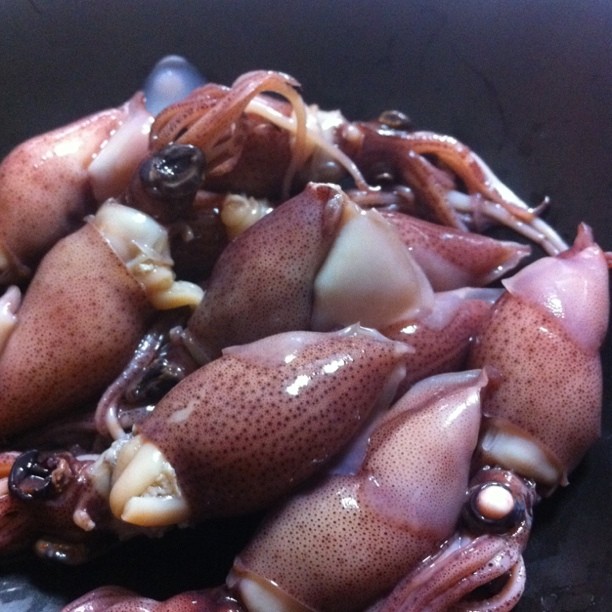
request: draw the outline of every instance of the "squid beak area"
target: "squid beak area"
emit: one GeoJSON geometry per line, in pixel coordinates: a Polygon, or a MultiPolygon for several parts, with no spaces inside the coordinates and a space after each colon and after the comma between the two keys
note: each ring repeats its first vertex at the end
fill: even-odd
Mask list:
{"type": "Polygon", "coordinates": [[[161,527],[185,523],[190,517],[190,510],[178,487],[174,470],[158,448],[150,442],[141,443],[136,438],[132,447],[128,444],[123,452],[131,455],[128,461],[113,475],[115,479],[110,492],[109,502],[111,510],[115,517],[125,522],[142,527],[161,527]]]}

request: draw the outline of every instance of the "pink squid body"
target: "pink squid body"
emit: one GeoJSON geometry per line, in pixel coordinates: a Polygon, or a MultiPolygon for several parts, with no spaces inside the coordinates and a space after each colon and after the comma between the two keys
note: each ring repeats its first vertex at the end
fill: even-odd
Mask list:
{"type": "MultiPolygon", "coordinates": [[[[17,282],[20,278],[29,276],[40,259],[55,242],[81,225],[84,217],[96,208],[96,199],[88,171],[97,155],[102,159],[94,164],[96,170],[95,183],[109,182],[108,157],[117,157],[117,142],[102,156],[106,143],[113,143],[113,134],[129,132],[133,135],[129,145],[130,155],[125,154],[125,145],[119,157],[123,173],[146,153],[147,137],[143,132],[149,124],[145,114],[142,95],[137,95],[119,108],[105,110],[78,120],[70,124],[26,141],[13,150],[0,164],[0,283],[17,282]],[[135,121],[140,125],[133,130],[135,121]]],[[[98,187],[99,194],[107,197],[107,188],[98,187]]],[[[115,161],[114,173],[119,167],[115,161]]],[[[113,182],[118,183],[120,178],[115,177],[113,182]]]]}
{"type": "Polygon", "coordinates": [[[484,406],[486,414],[501,423],[510,423],[541,442],[546,453],[552,453],[559,467],[561,483],[600,434],[600,418],[602,395],[602,376],[599,350],[607,330],[609,310],[608,270],[604,253],[594,242],[589,228],[582,224],[573,247],[559,256],[542,258],[504,282],[507,292],[495,306],[491,319],[474,346],[470,361],[472,367],[491,366],[501,377],[484,406]]]}
{"type": "Polygon", "coordinates": [[[433,291],[429,282],[391,224],[375,211],[363,211],[336,185],[310,182],[302,193],[281,205],[242,233],[225,248],[211,274],[204,298],[190,320],[185,336],[188,347],[200,363],[216,357],[224,347],[249,342],[274,334],[297,329],[327,331],[357,323],[375,329],[428,312],[433,304],[433,291]]]}
{"type": "Polygon", "coordinates": [[[55,416],[80,407],[92,400],[117,376],[139,341],[153,312],[141,285],[136,281],[93,224],[88,224],[78,231],[58,242],[42,261],[25,295],[16,316],[16,323],[0,357],[0,429],[5,437],[49,420],[55,416]]]}
{"type": "Polygon", "coordinates": [[[337,189],[326,185],[311,187],[259,221],[227,246],[213,270],[204,299],[189,321],[188,332],[196,345],[202,346],[209,357],[216,357],[224,347],[249,342],[287,330],[309,328],[314,278],[330,247],[340,222],[344,198],[337,189]]]}
{"type": "Polygon", "coordinates": [[[500,289],[467,288],[436,293],[434,297],[434,304],[431,312],[414,320],[402,321],[380,330],[384,335],[391,339],[404,342],[414,349],[405,355],[406,375],[399,390],[404,392],[411,385],[422,379],[435,374],[461,370],[465,364],[471,343],[489,316],[494,303],[501,293],[500,289]]]}
{"type": "Polygon", "coordinates": [[[531,249],[527,246],[514,242],[497,240],[486,236],[436,224],[400,212],[382,210],[381,214],[397,228],[402,239],[409,248],[418,264],[422,266],[435,291],[445,291],[470,286],[479,287],[487,285],[500,278],[519,264],[522,259],[529,255],[531,249]]]}
{"type": "Polygon", "coordinates": [[[222,356],[197,370],[181,382],[162,399],[151,416],[137,428],[137,432],[156,445],[176,471],[177,479],[194,519],[243,513],[264,507],[292,489],[340,451],[365,423],[375,408],[388,406],[405,371],[402,362],[407,348],[365,328],[354,326],[334,333],[294,332],[280,334],[246,345],[227,348],[222,356]]]}
{"type": "Polygon", "coordinates": [[[481,414],[480,394],[487,377],[479,371],[434,376],[416,385],[383,416],[371,436],[363,464],[356,474],[336,475],[296,496],[265,522],[259,533],[236,560],[227,585],[237,592],[250,611],[275,609],[362,610],[393,587],[420,559],[434,552],[438,544],[452,533],[465,496],[471,457],[477,441],[481,414]],[[286,602],[286,607],[273,608],[272,603],[286,602]]]}

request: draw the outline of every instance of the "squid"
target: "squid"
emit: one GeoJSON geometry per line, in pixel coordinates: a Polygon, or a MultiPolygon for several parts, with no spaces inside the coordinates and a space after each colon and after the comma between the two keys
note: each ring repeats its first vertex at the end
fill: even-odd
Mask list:
{"type": "Polygon", "coordinates": [[[136,427],[132,435],[121,438],[97,457],[87,454],[78,457],[65,452],[8,453],[2,458],[5,469],[4,494],[0,499],[6,550],[34,539],[46,556],[81,558],[82,551],[101,534],[158,533],[160,528],[201,521],[208,518],[250,513],[267,507],[328,464],[375,415],[388,407],[405,372],[402,358],[408,348],[364,327],[354,326],[337,332],[290,332],[226,350],[222,356],[194,372],[166,394],[150,417],[136,427]],[[70,557],[71,541],[80,542],[70,557]],[[65,537],[62,545],[52,543],[65,537]]]}
{"type": "Polygon", "coordinates": [[[503,282],[507,289],[493,309],[491,317],[475,339],[468,362],[471,366],[484,365],[494,369],[498,381],[486,403],[484,432],[480,447],[483,462],[496,464],[511,469],[537,482],[543,494],[551,494],[557,486],[568,484],[568,475],[577,465],[587,450],[600,436],[603,379],[599,351],[607,331],[609,314],[609,256],[595,243],[591,229],[582,223],[572,247],[559,255],[538,260],[503,282]],[[537,385],[531,381],[537,372],[537,385]]]}
{"type": "Polygon", "coordinates": [[[441,292],[468,287],[479,287],[488,285],[500,279],[518,266],[531,252],[530,247],[516,242],[497,240],[484,235],[443,226],[397,211],[381,209],[381,214],[397,228],[402,239],[417,262],[426,274],[435,291],[441,292]]]}
{"type": "Polygon", "coordinates": [[[439,552],[424,560],[374,609],[386,612],[404,609],[447,609],[460,596],[465,600],[457,609],[510,611],[520,599],[527,578],[522,553],[527,544],[532,521],[532,508],[544,496],[551,495],[557,487],[568,483],[568,476],[600,434],[602,381],[599,350],[607,329],[609,308],[608,277],[609,258],[594,241],[590,228],[582,223],[572,248],[558,255],[538,260],[503,282],[506,289],[470,349],[469,365],[486,367],[493,379],[483,403],[483,421],[474,466],[481,466],[471,485],[470,500],[464,523],[456,534],[446,541],[439,552]],[[499,586],[479,600],[474,600],[478,588],[496,580],[499,586]],[[486,502],[484,514],[480,502],[492,492],[496,494],[491,516],[486,502]],[[538,385],[531,383],[534,372],[538,372],[538,385]]]}
{"type": "Polygon", "coordinates": [[[459,530],[441,546],[440,551],[425,559],[375,609],[379,612],[413,609],[511,610],[519,600],[524,589],[526,574],[522,553],[528,542],[534,507],[542,497],[551,495],[558,486],[568,484],[568,476],[600,434],[602,378],[599,351],[607,329],[609,312],[609,256],[595,243],[590,228],[582,223],[572,247],[558,256],[539,259],[503,282],[505,289],[470,348],[468,367],[485,367],[492,379],[482,404],[483,418],[478,445],[473,461],[475,472],[468,494],[469,500],[459,530]],[[497,587],[478,597],[484,585],[497,582],[497,587]],[[537,372],[537,385],[531,380],[537,372]]]}
{"type": "MultiPolygon", "coordinates": [[[[121,169],[129,177],[146,152],[147,145],[146,134],[139,138],[145,124],[149,126],[151,117],[145,108],[142,96],[137,94],[123,106],[99,112],[25,142],[12,151],[0,164],[0,284],[5,285],[21,282],[28,279],[44,254],[60,239],[77,229],[85,216],[94,212],[97,207],[90,172],[94,172],[98,183],[102,183],[102,174],[108,172],[101,153],[107,142],[112,142],[112,135],[122,138],[129,138],[129,156],[124,154],[121,169]]],[[[113,181],[120,181],[120,176],[114,176],[113,181]]]]}
{"type": "Polygon", "coordinates": [[[423,131],[415,132],[403,121],[401,112],[386,111],[374,122],[348,122],[339,111],[322,111],[316,106],[307,106],[299,93],[299,84],[292,76],[279,72],[260,70],[243,74],[230,87],[209,83],[195,90],[183,100],[168,107],[156,117],[151,129],[151,147],[154,152],[174,143],[194,145],[202,150],[208,163],[202,186],[213,191],[233,190],[255,197],[283,201],[309,181],[339,181],[348,176],[354,183],[353,199],[364,205],[393,205],[410,208],[439,223],[464,230],[470,227],[483,229],[482,219],[507,225],[554,254],[566,249],[567,245],[554,229],[538,216],[543,207],[530,207],[500,181],[482,159],[464,144],[451,137],[423,131]],[[439,161],[437,166],[427,159],[433,156],[439,161]]]}
{"type": "Polygon", "coordinates": [[[23,143],[0,164],[0,314],[0,428],[11,444],[0,451],[0,552],[5,556],[32,546],[41,558],[81,564],[117,540],[143,535],[153,536],[212,519],[269,512],[251,541],[238,555],[224,585],[177,595],[161,603],[113,586],[96,590],[65,608],[69,612],[108,610],[178,611],[196,605],[209,610],[369,610],[434,609],[511,610],[522,594],[526,574],[523,559],[537,503],[563,485],[600,432],[602,382],[599,350],[608,326],[608,270],[612,257],[598,247],[588,226],[581,225],[571,248],[540,216],[547,202],[533,208],[503,184],[477,154],[454,138],[416,129],[400,111],[386,111],[373,121],[357,122],[306,104],[292,75],[264,70],[244,74],[229,87],[207,82],[182,59],[171,55],[157,64],[143,88],[126,104],[23,143]],[[507,279],[532,251],[529,246],[479,235],[492,224],[508,225],[548,254],[507,279]]]}
{"type": "MultiPolygon", "coordinates": [[[[359,443],[347,453],[347,459],[335,465],[333,471],[285,502],[264,521],[254,538],[237,557],[226,581],[227,594],[218,591],[197,593],[195,597],[211,607],[202,609],[221,610],[230,603],[238,610],[363,610],[392,588],[423,557],[436,551],[441,541],[452,534],[464,504],[472,454],[477,443],[481,416],[481,395],[488,378],[481,370],[436,376],[418,383],[375,422],[365,448],[359,443]]],[[[108,588],[89,593],[65,608],[65,612],[133,609],[150,610],[180,610],[180,605],[171,600],[162,605],[118,589],[108,588]]]]}
{"type": "Polygon", "coordinates": [[[0,343],[0,425],[3,436],[8,437],[92,402],[119,373],[148,327],[157,309],[194,308],[202,297],[201,287],[175,280],[169,256],[166,231],[149,216],[109,200],[84,227],[58,242],[43,259],[22,300],[20,291],[15,287],[9,288],[0,301],[0,309],[5,314],[0,343]]]}
{"type": "MultiPolygon", "coordinates": [[[[343,475],[342,466],[316,486],[293,497],[266,521],[251,543],[238,556],[227,580],[227,594],[199,592],[194,596],[214,609],[216,605],[245,610],[293,609],[366,609],[389,612],[402,609],[434,609],[511,610],[519,600],[526,580],[522,552],[528,541],[534,504],[560,484],[566,484],[568,474],[599,434],[601,379],[598,350],[607,329],[608,305],[608,258],[594,242],[590,229],[582,224],[572,248],[557,256],[540,259],[506,281],[506,293],[498,300],[472,351],[470,364],[480,363],[486,370],[473,370],[461,376],[479,388],[477,424],[464,478],[474,474],[458,498],[464,509],[458,511],[448,533],[408,560],[404,550],[397,566],[381,535],[372,535],[371,529],[344,525],[340,518],[347,511],[349,524],[365,513],[368,485],[373,483],[385,502],[371,503],[375,509],[393,513],[393,496],[384,496],[387,479],[376,471],[376,446],[406,398],[426,396],[451,374],[419,382],[370,431],[363,462],[363,442],[357,445],[357,456],[345,462],[350,476],[343,475]],[[528,359],[537,359],[539,351],[557,383],[557,405],[550,406],[551,391],[543,393],[532,386],[510,389],[501,402],[499,394],[521,374],[511,370],[528,359]],[[564,369],[565,355],[569,367],[581,369],[580,379],[569,381],[564,369]],[[375,562],[379,556],[370,552],[384,549],[384,575],[375,562]],[[517,343],[509,342],[517,332],[516,320],[521,321],[517,343]],[[523,458],[525,448],[535,458],[527,463],[523,458]],[[386,582],[380,579],[392,571],[399,572],[386,582]],[[507,441],[518,441],[520,451],[509,446],[507,441]],[[352,484],[362,473],[366,484],[352,484]],[[555,354],[561,360],[551,364],[548,355],[555,354]],[[376,576],[366,580],[368,569],[376,576]],[[534,393],[524,396],[526,387],[534,393]],[[336,546],[330,554],[330,541],[336,546]]],[[[111,588],[100,591],[101,603],[112,594],[118,610],[129,602],[154,611],[157,603],[111,588]]],[[[95,609],[98,596],[94,590],[66,610],[95,609]]],[[[419,460],[412,458],[396,473],[405,475],[419,460]]],[[[384,534],[396,544],[401,538],[389,534],[390,526],[383,520],[384,534]]],[[[413,422],[409,431],[412,440],[423,440],[413,422]]],[[[443,403],[446,409],[457,408],[445,395],[443,403]]],[[[402,457],[412,447],[402,443],[402,457]]],[[[448,502],[427,507],[448,508],[448,502]]],[[[418,409],[406,413],[416,419],[418,409]]],[[[465,408],[465,399],[456,403],[465,408]]]]}
{"type": "Polygon", "coordinates": [[[471,344],[491,314],[491,310],[501,294],[501,290],[490,288],[465,288],[435,293],[433,306],[429,314],[413,319],[408,319],[382,328],[381,332],[390,339],[403,342],[413,350],[405,355],[406,373],[400,386],[400,392],[405,392],[415,383],[432,375],[461,370],[466,365],[471,344]]]}
{"type": "MultiPolygon", "coordinates": [[[[364,211],[355,205],[337,185],[310,183],[302,193],[284,203],[228,244],[213,269],[202,301],[190,317],[184,329],[175,329],[169,343],[167,360],[180,378],[219,356],[225,347],[243,344],[291,330],[331,331],[356,323],[375,329],[429,312],[434,304],[434,293],[428,280],[392,227],[375,211],[364,211]]],[[[122,379],[122,385],[137,384],[130,374],[122,379]]],[[[138,363],[145,358],[137,353],[133,359],[138,363]]],[[[101,422],[108,408],[101,405],[101,422]]],[[[142,370],[129,365],[126,371],[142,370]]],[[[155,362],[155,351],[148,360],[155,362]]],[[[164,365],[162,375],[169,369],[164,365]]]]}
{"type": "MultiPolygon", "coordinates": [[[[497,295],[494,290],[480,292],[468,289],[436,293],[396,228],[375,210],[361,210],[338,186],[310,182],[303,192],[279,206],[229,243],[218,259],[207,282],[204,298],[182,330],[175,329],[158,358],[152,350],[148,358],[139,351],[118,382],[126,393],[131,385],[134,395],[147,395],[147,387],[155,389],[156,381],[162,379],[166,390],[173,376],[180,379],[197,367],[217,357],[223,348],[252,341],[289,330],[332,330],[357,322],[419,348],[407,356],[407,376],[403,389],[422,376],[461,367],[471,338],[497,295]],[[151,364],[142,369],[142,359],[151,364]]],[[[107,430],[106,415],[119,409],[121,390],[116,389],[98,405],[100,430],[107,430]]],[[[445,235],[438,237],[436,252],[443,256],[464,243],[462,236],[457,242],[445,235]]],[[[478,281],[482,268],[469,270],[468,264],[464,277],[478,281]]],[[[422,254],[434,251],[431,238],[428,248],[421,249],[422,254]]],[[[496,257],[490,267],[498,269],[496,257]]]]}
{"type": "Polygon", "coordinates": [[[391,593],[371,607],[371,612],[398,612],[402,610],[469,610],[475,612],[495,611],[500,612],[512,610],[521,598],[525,586],[526,572],[521,553],[527,545],[533,520],[533,507],[538,498],[534,482],[522,478],[513,472],[487,466],[477,472],[470,482],[457,531],[431,555],[425,558],[395,586],[391,593]]]}
{"type": "Polygon", "coordinates": [[[148,152],[149,131],[156,112],[187,94],[203,80],[194,67],[180,57],[171,56],[161,60],[152,71],[145,85],[145,92],[139,91],[122,105],[97,112],[41,135],[35,136],[15,148],[0,164],[0,285],[26,284],[43,255],[59,240],[79,228],[87,215],[93,214],[107,198],[120,196],[128,187],[131,179],[148,152]]]}

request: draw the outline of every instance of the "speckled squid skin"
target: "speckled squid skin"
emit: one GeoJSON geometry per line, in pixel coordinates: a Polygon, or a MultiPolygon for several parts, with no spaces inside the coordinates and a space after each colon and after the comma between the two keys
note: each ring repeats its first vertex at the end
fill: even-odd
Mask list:
{"type": "Polygon", "coordinates": [[[405,356],[406,375],[401,384],[399,392],[404,392],[413,384],[429,376],[445,372],[459,371],[464,367],[469,353],[471,342],[489,316],[495,299],[500,293],[495,290],[482,290],[466,288],[458,290],[436,293],[434,307],[430,314],[415,321],[404,321],[382,329],[381,332],[390,339],[407,343],[414,350],[405,356]]]}
{"type": "Polygon", "coordinates": [[[174,596],[162,602],[138,595],[127,589],[117,586],[100,587],[62,608],[62,612],[249,612],[221,588],[185,592],[174,596]]]}
{"type": "Polygon", "coordinates": [[[178,481],[194,520],[223,515],[235,515],[266,507],[318,470],[347,444],[376,408],[388,406],[404,371],[402,364],[405,347],[361,327],[330,333],[292,332],[275,336],[241,347],[234,347],[220,358],[202,367],[181,382],[162,399],[151,416],[137,428],[137,433],[154,442],[175,469],[178,481]]]}
{"type": "Polygon", "coordinates": [[[15,148],[0,164],[0,245],[12,261],[14,268],[9,270],[3,275],[0,269],[0,283],[5,284],[18,281],[22,277],[27,277],[43,255],[55,242],[81,225],[86,214],[93,211],[95,204],[88,177],[87,168],[102,145],[119,126],[128,114],[127,104],[116,109],[108,109],[86,117],[47,133],[34,137],[15,148]]]}
{"type": "Polygon", "coordinates": [[[280,332],[295,329],[309,329],[313,297],[313,281],[333,242],[346,197],[338,187],[325,184],[309,184],[304,191],[259,221],[227,246],[222,253],[208,282],[205,297],[189,321],[188,334],[212,358],[217,357],[223,347],[250,342],[280,332]]]}
{"type": "Polygon", "coordinates": [[[58,242],[43,259],[25,295],[18,313],[18,321],[0,357],[0,430],[3,436],[8,436],[45,422],[95,399],[119,373],[145,331],[153,311],[140,284],[135,280],[95,227],[89,224],[58,242]]]}
{"type": "Polygon", "coordinates": [[[486,401],[485,414],[509,421],[535,437],[558,459],[566,475],[574,468],[588,449],[599,437],[601,428],[602,374],[599,350],[606,332],[609,314],[608,271],[605,255],[593,241],[589,228],[581,226],[574,247],[554,258],[550,257],[538,260],[504,283],[508,290],[494,307],[491,318],[473,345],[469,363],[471,367],[491,366],[500,378],[486,401]]]}
{"type": "Polygon", "coordinates": [[[295,496],[265,522],[260,531],[236,560],[227,585],[244,596],[244,580],[254,579],[276,584],[282,593],[309,609],[323,611],[364,609],[393,586],[421,559],[434,551],[440,542],[452,533],[465,495],[470,461],[477,439],[481,415],[480,392],[488,380],[480,371],[433,377],[416,385],[386,413],[372,435],[363,465],[356,475],[331,476],[317,487],[295,496]]]}
{"type": "Polygon", "coordinates": [[[396,211],[381,210],[381,214],[396,227],[402,239],[409,248],[416,261],[422,267],[436,291],[447,291],[464,287],[479,287],[484,286],[501,277],[518,265],[523,258],[530,254],[530,247],[514,242],[497,240],[487,236],[439,225],[396,211]]]}

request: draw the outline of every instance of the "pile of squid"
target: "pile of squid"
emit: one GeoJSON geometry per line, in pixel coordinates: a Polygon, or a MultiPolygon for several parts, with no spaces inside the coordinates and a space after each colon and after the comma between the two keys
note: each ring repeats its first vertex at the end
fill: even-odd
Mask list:
{"type": "Polygon", "coordinates": [[[602,391],[600,349],[608,326],[610,256],[597,245],[591,228],[582,223],[569,244],[540,217],[543,206],[530,207],[502,183],[476,153],[453,137],[417,130],[400,111],[385,111],[374,121],[355,122],[305,103],[296,79],[276,71],[250,71],[228,86],[205,82],[187,61],[172,55],[156,65],[144,88],[122,106],[97,113],[18,145],[0,164],[0,518],[0,556],[33,551],[41,557],[69,564],[83,563],[116,542],[225,517],[266,514],[249,543],[236,557],[224,583],[157,601],[111,584],[88,593],[65,608],[65,612],[221,610],[227,611],[314,610],[511,610],[521,598],[527,576],[523,559],[537,502],[568,483],[568,476],[600,434],[602,391]],[[493,225],[504,225],[524,238],[525,244],[484,234],[493,225]]]}

